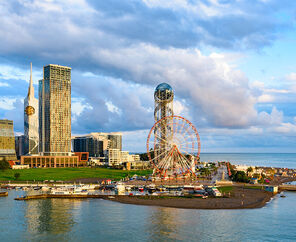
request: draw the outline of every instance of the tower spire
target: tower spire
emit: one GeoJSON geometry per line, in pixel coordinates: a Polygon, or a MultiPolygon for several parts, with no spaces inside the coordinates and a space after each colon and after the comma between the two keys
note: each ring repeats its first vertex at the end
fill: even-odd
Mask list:
{"type": "Polygon", "coordinates": [[[34,96],[34,90],[32,78],[32,61],[30,64],[30,80],[28,93],[28,97],[32,96],[33,98],[34,96]]]}

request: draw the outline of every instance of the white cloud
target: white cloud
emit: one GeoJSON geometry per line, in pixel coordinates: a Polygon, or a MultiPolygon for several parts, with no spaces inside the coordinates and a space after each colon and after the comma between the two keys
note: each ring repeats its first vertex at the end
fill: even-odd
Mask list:
{"type": "Polygon", "coordinates": [[[283,123],[279,126],[274,128],[274,131],[278,133],[289,135],[296,135],[296,126],[295,124],[287,123],[283,123]]]}
{"type": "Polygon", "coordinates": [[[4,82],[0,82],[0,87],[9,87],[10,85],[9,84],[4,82]]]}
{"type": "Polygon", "coordinates": [[[274,101],[275,99],[272,95],[268,94],[264,94],[260,96],[259,96],[257,100],[257,102],[262,103],[270,103],[274,101]]]}
{"type": "Polygon", "coordinates": [[[14,103],[16,102],[16,98],[8,97],[0,97],[0,109],[9,110],[15,109],[14,108],[14,103]]]}
{"type": "Polygon", "coordinates": [[[278,108],[274,107],[273,106],[271,113],[269,114],[266,112],[261,112],[259,113],[258,122],[259,125],[264,125],[265,127],[272,126],[277,126],[281,124],[283,120],[283,112],[276,109],[278,108]]]}
{"type": "Polygon", "coordinates": [[[287,80],[292,81],[296,81],[296,73],[291,73],[287,75],[286,78],[287,80]]]}

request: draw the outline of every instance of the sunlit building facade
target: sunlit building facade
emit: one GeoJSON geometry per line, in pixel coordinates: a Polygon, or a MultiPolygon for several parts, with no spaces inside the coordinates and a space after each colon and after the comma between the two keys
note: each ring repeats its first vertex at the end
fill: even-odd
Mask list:
{"type": "Polygon", "coordinates": [[[39,120],[38,99],[35,98],[34,94],[34,90],[32,78],[32,62],[31,64],[31,70],[29,86],[28,93],[24,101],[24,134],[25,140],[23,153],[26,154],[38,154],[39,150],[39,120]]]}
{"type": "Polygon", "coordinates": [[[44,75],[43,79],[39,81],[39,138],[40,142],[39,149],[41,155],[60,156],[64,156],[71,155],[71,68],[63,66],[50,64],[43,68],[44,75]]]}
{"type": "Polygon", "coordinates": [[[4,158],[7,160],[16,160],[15,144],[15,140],[13,128],[13,121],[4,119],[5,120],[0,120],[0,160],[3,160],[4,158]]]}

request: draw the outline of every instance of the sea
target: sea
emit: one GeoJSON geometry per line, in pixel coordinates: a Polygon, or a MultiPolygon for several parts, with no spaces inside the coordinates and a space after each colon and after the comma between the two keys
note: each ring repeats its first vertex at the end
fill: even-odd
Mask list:
{"type": "Polygon", "coordinates": [[[252,166],[278,167],[281,168],[291,168],[296,169],[296,153],[200,153],[200,160],[208,162],[223,161],[228,161],[233,164],[247,165],[252,166]]]}
{"type": "MultiPolygon", "coordinates": [[[[253,209],[207,210],[169,208],[153,206],[131,205],[97,199],[83,199],[79,200],[67,199],[50,199],[23,201],[15,201],[15,197],[23,195],[23,191],[10,190],[8,197],[0,197],[0,241],[292,241],[296,240],[296,192],[285,192],[286,197],[276,196],[262,208],[253,209]]],[[[294,169],[296,161],[296,154],[270,154],[265,159],[263,154],[222,154],[203,154],[206,159],[214,161],[222,159],[240,163],[241,161],[249,165],[290,167],[294,169]]]]}

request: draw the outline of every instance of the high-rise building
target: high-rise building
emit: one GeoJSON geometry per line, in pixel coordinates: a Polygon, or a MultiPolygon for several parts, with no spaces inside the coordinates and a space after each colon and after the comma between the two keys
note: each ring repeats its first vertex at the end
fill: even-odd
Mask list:
{"type": "Polygon", "coordinates": [[[91,133],[91,134],[84,136],[77,137],[73,138],[73,151],[76,152],[89,152],[89,156],[92,157],[103,157],[104,155],[104,151],[105,151],[109,148],[110,144],[110,140],[108,140],[108,134],[106,133],[91,133]]]}
{"type": "Polygon", "coordinates": [[[13,121],[4,119],[5,120],[0,120],[0,159],[1,161],[4,157],[8,160],[16,160],[15,144],[15,140],[13,128],[13,121]]]}
{"type": "Polygon", "coordinates": [[[73,138],[73,151],[76,152],[89,152],[89,156],[92,157],[101,157],[105,156],[107,150],[110,149],[118,149],[120,152],[122,149],[122,133],[117,132],[107,133],[98,132],[94,132],[87,135],[73,138]]]}
{"type": "Polygon", "coordinates": [[[43,79],[39,81],[39,148],[41,155],[62,156],[71,155],[71,68],[63,66],[51,64],[43,67],[43,79]]]}
{"type": "Polygon", "coordinates": [[[17,159],[20,159],[21,156],[25,154],[26,139],[25,135],[20,135],[22,136],[15,136],[15,147],[17,159]]]}
{"type": "Polygon", "coordinates": [[[108,148],[115,149],[119,149],[121,152],[122,148],[122,133],[117,132],[113,132],[109,134],[108,133],[108,138],[110,141],[110,147],[108,148]]]}
{"type": "Polygon", "coordinates": [[[39,148],[38,150],[39,142],[39,127],[38,112],[39,114],[38,105],[38,99],[35,98],[34,94],[34,90],[32,78],[32,62],[31,64],[31,69],[29,86],[28,93],[24,101],[24,133],[25,139],[24,154],[38,154],[39,148]]]}

